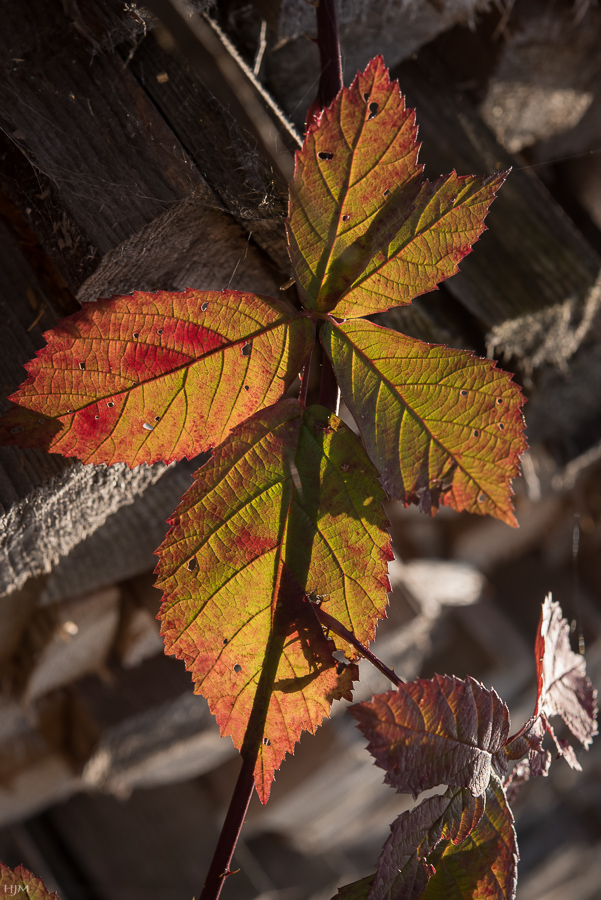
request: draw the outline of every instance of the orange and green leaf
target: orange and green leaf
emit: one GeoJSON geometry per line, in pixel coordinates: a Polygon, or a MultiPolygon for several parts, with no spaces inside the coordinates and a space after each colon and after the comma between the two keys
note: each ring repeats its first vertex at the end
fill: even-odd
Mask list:
{"type": "Polygon", "coordinates": [[[296,155],[295,177],[291,186],[288,231],[291,260],[305,307],[331,313],[340,318],[356,318],[408,303],[457,272],[458,265],[484,230],[484,217],[506,175],[496,175],[489,178],[451,174],[429,183],[417,162],[419,148],[414,110],[407,110],[397,82],[391,82],[381,57],[377,57],[338,96],[307,134],[302,149],[296,155]]]}
{"type": "MultiPolygon", "coordinates": [[[[296,400],[281,402],[240,425],[196,474],[196,480],[176,511],[169,534],[159,550],[158,585],[165,593],[160,617],[167,651],[183,658],[194,679],[196,691],[206,697],[224,735],[231,735],[237,748],[243,747],[250,721],[261,740],[254,780],[261,799],[266,801],[275,771],[305,729],[313,732],[328,713],[333,699],[349,696],[357,668],[339,664],[332,656],[335,644],[325,638],[310,600],[318,602],[365,641],[372,639],[377,619],[384,615],[388,585],[385,564],[391,555],[378,478],[356,436],[338,419],[320,406],[304,412],[296,400]]],[[[352,658],[351,647],[338,644],[352,658]]]]}
{"type": "Polygon", "coordinates": [[[518,386],[490,360],[478,358],[471,353],[428,344],[362,320],[336,324],[330,320],[320,332],[322,343],[332,362],[342,396],[360,429],[368,454],[380,473],[383,486],[390,496],[407,503],[417,503],[428,513],[441,503],[458,510],[490,514],[515,525],[511,501],[511,479],[517,474],[519,458],[525,447],[521,409],[524,400],[518,386]]]}
{"type": "Polygon", "coordinates": [[[314,325],[283,301],[234,291],[212,292],[188,290],[184,292],[135,293],[89,304],[45,334],[47,344],[27,366],[29,377],[11,398],[17,405],[0,422],[0,442],[24,447],[36,446],[87,462],[134,465],[194,457],[221,442],[238,423],[278,400],[300,370],[312,344],[314,325]]]}

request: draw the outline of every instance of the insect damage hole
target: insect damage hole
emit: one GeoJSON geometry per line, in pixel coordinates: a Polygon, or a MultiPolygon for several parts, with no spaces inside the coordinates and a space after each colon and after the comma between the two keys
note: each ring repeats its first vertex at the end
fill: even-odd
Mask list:
{"type": "Polygon", "coordinates": [[[187,562],[186,567],[189,572],[194,572],[198,570],[199,566],[198,562],[196,558],[197,557],[193,557],[187,562]]]}
{"type": "Polygon", "coordinates": [[[201,311],[207,311],[209,305],[208,302],[204,302],[201,306],[201,311]]]}
{"type": "Polygon", "coordinates": [[[86,363],[84,362],[80,362],[79,365],[80,370],[84,371],[86,368],[86,363]]]}
{"type": "Polygon", "coordinates": [[[133,334],[133,338],[136,340],[138,340],[140,335],[139,336],[139,332],[134,332],[133,334]]]}
{"type": "Polygon", "coordinates": [[[463,398],[464,397],[468,396],[468,391],[464,389],[460,390],[460,394],[463,398]]]}
{"type": "Polygon", "coordinates": [[[371,102],[369,105],[369,112],[368,121],[369,121],[376,117],[378,113],[379,109],[379,104],[376,102],[371,102]]]}
{"type": "Polygon", "coordinates": [[[252,347],[250,342],[246,342],[242,347],[241,350],[241,354],[246,357],[248,357],[251,355],[251,351],[252,347]]]}
{"type": "Polygon", "coordinates": [[[267,737],[263,737],[262,741],[263,745],[269,747],[270,745],[270,741],[267,737]]]}
{"type": "Polygon", "coordinates": [[[239,664],[235,664],[233,667],[233,671],[237,674],[241,672],[242,670],[242,666],[239,664]]]}
{"type": "Polygon", "coordinates": [[[334,155],[332,152],[328,151],[320,151],[316,154],[320,160],[328,161],[332,159],[333,159],[334,155]]]}
{"type": "Polygon", "coordinates": [[[367,92],[363,94],[363,98],[366,103],[368,102],[370,97],[370,93],[367,92]]]}
{"type": "Polygon", "coordinates": [[[344,214],[342,217],[342,221],[345,222],[349,221],[350,217],[350,214],[344,214]]]}

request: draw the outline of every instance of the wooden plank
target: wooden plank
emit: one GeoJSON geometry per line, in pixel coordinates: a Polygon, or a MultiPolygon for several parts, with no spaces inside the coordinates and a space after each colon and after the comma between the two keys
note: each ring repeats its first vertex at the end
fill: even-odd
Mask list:
{"type": "MultiPolygon", "coordinates": [[[[82,20],[77,5],[49,5],[37,0],[26,9],[13,5],[5,16],[0,41],[0,59],[6,64],[7,76],[0,85],[0,124],[9,142],[0,188],[11,215],[4,220],[22,257],[13,292],[7,299],[9,327],[2,334],[2,387],[7,393],[15,389],[23,378],[22,363],[42,344],[39,328],[52,324],[46,312],[26,341],[33,318],[29,297],[40,297],[56,315],[69,311],[76,293],[81,301],[136,289],[178,289],[189,285],[211,290],[238,286],[273,294],[282,282],[263,252],[248,240],[248,232],[235,221],[193,164],[142,86],[117,53],[100,51],[122,33],[114,28],[113,16],[128,18],[120,4],[98,0],[88,3],[82,20]]],[[[1,450],[0,500],[6,513],[0,521],[3,560],[0,593],[17,589],[33,574],[46,572],[115,513],[163,477],[166,468],[85,467],[32,451],[13,451],[1,450]]],[[[135,551],[137,534],[124,535],[135,551]]]]}

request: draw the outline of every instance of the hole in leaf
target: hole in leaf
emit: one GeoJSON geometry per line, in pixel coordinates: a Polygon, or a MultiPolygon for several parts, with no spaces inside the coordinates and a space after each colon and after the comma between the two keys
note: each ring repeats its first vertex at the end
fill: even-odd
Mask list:
{"type": "Polygon", "coordinates": [[[79,367],[82,371],[86,369],[86,365],[85,362],[80,362],[79,365],[79,367]]]}
{"type": "Polygon", "coordinates": [[[367,92],[363,94],[363,98],[366,103],[367,103],[370,97],[370,94],[367,92]]]}
{"type": "Polygon", "coordinates": [[[480,433],[479,429],[474,429],[473,432],[473,436],[475,437],[479,437],[480,433]]]}
{"type": "Polygon", "coordinates": [[[233,668],[233,670],[237,675],[240,671],[241,672],[242,669],[241,665],[237,664],[235,664],[233,668]]]}
{"type": "Polygon", "coordinates": [[[479,503],[483,503],[484,502],[486,498],[484,493],[481,493],[478,497],[478,501],[479,503]]]}
{"type": "Polygon", "coordinates": [[[463,390],[460,391],[460,395],[463,396],[463,397],[468,396],[468,391],[463,389],[463,390]]]}
{"type": "Polygon", "coordinates": [[[159,422],[161,420],[161,416],[157,415],[156,417],[155,415],[155,422],[159,422]]]}
{"type": "Polygon", "coordinates": [[[95,415],[95,420],[98,420],[99,419],[99,415],[97,415],[99,414],[95,415]]]}
{"type": "Polygon", "coordinates": [[[199,566],[198,562],[196,558],[197,557],[193,557],[187,562],[186,566],[189,572],[193,572],[198,570],[199,566]]]}
{"type": "Polygon", "coordinates": [[[501,405],[503,403],[503,399],[499,397],[499,398],[496,399],[496,403],[497,405],[501,405]]]}
{"type": "Polygon", "coordinates": [[[151,431],[153,430],[153,426],[148,423],[144,422],[142,427],[143,427],[144,430],[151,431]]]}
{"type": "Polygon", "coordinates": [[[504,430],[504,424],[500,422],[498,426],[500,430],[504,430]]]}
{"type": "Polygon", "coordinates": [[[319,151],[317,155],[320,160],[329,160],[333,159],[334,155],[332,152],[326,151],[319,151]]]}
{"type": "Polygon", "coordinates": [[[115,405],[113,401],[108,401],[107,404],[108,407],[111,408],[115,405]]]}
{"type": "Polygon", "coordinates": [[[229,643],[229,639],[225,638],[224,638],[222,642],[223,646],[227,645],[229,643]]]}
{"type": "Polygon", "coordinates": [[[16,434],[22,432],[23,430],[21,427],[15,426],[11,428],[11,433],[16,434]]]}
{"type": "Polygon", "coordinates": [[[350,219],[350,215],[348,214],[346,214],[342,216],[342,221],[346,222],[347,221],[350,219]]]}
{"type": "Polygon", "coordinates": [[[249,385],[245,385],[244,388],[245,391],[249,391],[250,389],[249,385]]]}
{"type": "Polygon", "coordinates": [[[270,740],[266,737],[265,736],[262,740],[263,745],[268,746],[270,746],[270,740]]]}
{"type": "Polygon", "coordinates": [[[161,328],[156,330],[159,335],[161,335],[163,334],[163,330],[165,329],[161,328]]]}
{"type": "Polygon", "coordinates": [[[201,306],[201,311],[205,312],[208,308],[208,302],[204,302],[201,306]]]}
{"type": "Polygon", "coordinates": [[[139,337],[139,333],[137,332],[136,332],[134,334],[133,332],[133,337],[136,341],[139,337]]]}
{"type": "Polygon", "coordinates": [[[250,342],[246,342],[243,346],[241,350],[242,355],[246,357],[250,357],[252,347],[250,342]]]}
{"type": "Polygon", "coordinates": [[[383,193],[383,196],[387,196],[391,193],[390,189],[385,189],[383,193]]]}
{"type": "Polygon", "coordinates": [[[376,102],[371,102],[369,105],[369,112],[368,121],[373,119],[377,115],[379,108],[379,104],[376,102]]]}

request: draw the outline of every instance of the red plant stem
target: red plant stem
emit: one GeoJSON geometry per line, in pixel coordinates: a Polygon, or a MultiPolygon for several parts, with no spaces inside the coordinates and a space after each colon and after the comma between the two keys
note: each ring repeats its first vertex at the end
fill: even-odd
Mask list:
{"type": "Polygon", "coordinates": [[[342,87],[342,69],[336,9],[336,0],[319,0],[316,8],[317,26],[317,43],[320,55],[321,75],[318,89],[317,102],[322,109],[330,105],[342,87]]]}
{"type": "Polygon", "coordinates": [[[256,761],[256,755],[254,759],[250,758],[244,759],[210,867],[199,900],[217,900],[228,876],[232,873],[229,867],[247,811],[254,787],[254,772],[256,761]]]}
{"type": "Polygon", "coordinates": [[[404,685],[404,680],[391,669],[382,662],[379,658],[356,638],[352,632],[347,629],[340,623],[319,606],[315,605],[315,611],[321,624],[350,644],[365,658],[370,662],[395,685],[400,686],[404,685]]]}
{"type": "MultiPolygon", "coordinates": [[[[317,96],[309,111],[307,118],[307,129],[320,111],[330,105],[342,88],[342,68],[336,9],[336,0],[319,0],[316,7],[317,29],[317,44],[319,49],[321,73],[317,96]]],[[[322,358],[319,403],[337,414],[339,405],[339,392],[335,374],[330,361],[324,352],[322,358]]]]}

